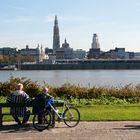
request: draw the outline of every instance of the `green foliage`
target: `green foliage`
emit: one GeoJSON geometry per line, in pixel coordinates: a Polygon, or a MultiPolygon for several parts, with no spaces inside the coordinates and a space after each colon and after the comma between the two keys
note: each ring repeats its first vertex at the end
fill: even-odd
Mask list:
{"type": "MultiPolygon", "coordinates": [[[[77,104],[85,104],[83,105],[92,104],[111,104],[132,103],[136,103],[140,102],[140,84],[134,86],[131,84],[127,85],[123,87],[117,88],[119,87],[93,87],[89,88],[85,87],[82,87],[78,85],[73,85],[69,83],[67,83],[63,85],[60,87],[53,87],[49,85],[46,83],[44,83],[45,86],[49,88],[49,92],[52,96],[57,97],[61,97],[65,94],[71,95],[77,101],[73,101],[77,104]]],[[[17,83],[22,83],[24,86],[24,91],[31,97],[35,97],[39,92],[40,94],[42,86],[37,83],[37,81],[33,81],[29,79],[24,78],[19,78],[9,77],[11,78],[7,81],[2,83],[1,81],[0,84],[0,96],[6,96],[11,92],[15,90],[16,88],[17,83]]]]}
{"type": "Polygon", "coordinates": [[[31,81],[30,79],[26,79],[28,80],[25,80],[22,82],[24,86],[24,90],[31,98],[36,96],[37,94],[41,92],[41,86],[36,82],[38,81],[31,81]]]}
{"type": "Polygon", "coordinates": [[[0,103],[2,103],[6,102],[6,97],[2,96],[0,96],[0,103]]]}
{"type": "Polygon", "coordinates": [[[17,90],[16,89],[16,85],[19,83],[22,83],[24,87],[24,91],[31,97],[33,97],[39,93],[40,93],[41,89],[41,86],[36,82],[32,81],[29,79],[23,78],[25,77],[19,78],[9,77],[11,78],[7,81],[2,83],[0,83],[0,96],[4,96],[5,97],[13,91],[17,90]]]}

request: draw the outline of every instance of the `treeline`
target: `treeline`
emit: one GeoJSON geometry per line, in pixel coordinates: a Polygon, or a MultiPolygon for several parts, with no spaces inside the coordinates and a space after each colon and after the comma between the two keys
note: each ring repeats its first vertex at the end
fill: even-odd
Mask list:
{"type": "Polygon", "coordinates": [[[32,56],[27,55],[29,56],[27,56],[15,55],[0,55],[0,63],[18,63],[20,59],[20,62],[35,62],[36,59],[32,56]]]}

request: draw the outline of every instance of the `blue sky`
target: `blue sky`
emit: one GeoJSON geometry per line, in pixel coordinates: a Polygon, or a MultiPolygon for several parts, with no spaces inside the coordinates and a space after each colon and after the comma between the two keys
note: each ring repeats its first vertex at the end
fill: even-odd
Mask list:
{"type": "Polygon", "coordinates": [[[54,16],[57,14],[60,33],[60,38],[61,44],[63,43],[65,38],[72,48],[77,49],[82,49],[88,51],[91,46],[93,33],[97,33],[99,38],[100,46],[101,50],[107,51],[116,47],[125,47],[127,51],[133,51],[140,52],[140,0],[0,0],[0,47],[4,47],[8,46],[11,47],[24,48],[27,43],[31,48],[36,48],[38,43],[42,44],[44,48],[47,47],[52,48],[52,43],[54,20],[54,16]]]}

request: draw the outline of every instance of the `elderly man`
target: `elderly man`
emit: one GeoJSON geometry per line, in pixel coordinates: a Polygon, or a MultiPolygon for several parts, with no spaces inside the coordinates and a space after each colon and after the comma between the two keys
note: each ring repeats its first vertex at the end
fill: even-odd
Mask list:
{"type": "MultiPolygon", "coordinates": [[[[42,92],[35,97],[35,101],[36,100],[34,103],[35,107],[35,113],[39,112],[43,112],[41,111],[44,110],[46,102],[49,98],[55,98],[48,93],[49,91],[47,87],[43,87],[42,90],[42,92]]],[[[52,121],[50,126],[53,127],[55,127],[55,113],[49,106],[48,110],[52,113],[52,121]]],[[[39,113],[38,116],[38,123],[41,124],[42,122],[42,113],[39,113]]]]}
{"type": "Polygon", "coordinates": [[[26,123],[28,120],[30,115],[30,111],[29,110],[28,112],[26,107],[12,107],[12,104],[24,104],[28,102],[30,98],[29,99],[29,95],[24,92],[23,89],[23,84],[19,83],[18,85],[17,83],[17,89],[16,91],[11,93],[11,94],[7,96],[7,102],[11,104],[11,106],[10,111],[15,121],[20,125],[26,123]],[[23,121],[21,122],[19,118],[19,117],[23,117],[23,121]]]}

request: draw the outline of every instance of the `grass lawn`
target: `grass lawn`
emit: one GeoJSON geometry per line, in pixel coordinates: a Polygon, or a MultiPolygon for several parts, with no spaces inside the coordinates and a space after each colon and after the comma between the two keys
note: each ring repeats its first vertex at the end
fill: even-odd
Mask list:
{"type": "Polygon", "coordinates": [[[90,107],[91,106],[87,106],[79,108],[79,109],[81,116],[81,120],[84,121],[111,121],[128,120],[140,120],[140,104],[136,104],[131,105],[97,105],[90,107]]]}
{"type": "MultiPolygon", "coordinates": [[[[81,117],[81,121],[111,121],[128,120],[140,120],[140,104],[133,104],[129,105],[98,105],[90,106],[78,107],[78,108],[80,112],[81,117]]],[[[13,120],[11,116],[4,116],[4,121],[8,121],[13,120]]],[[[3,112],[10,111],[7,108],[5,108],[4,107],[3,112]]],[[[29,119],[32,120],[32,117],[29,119]]]]}

